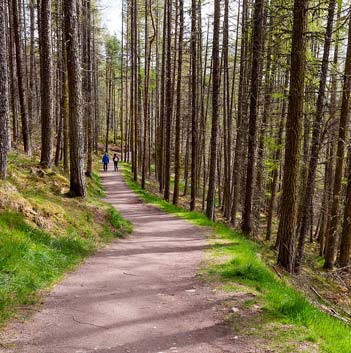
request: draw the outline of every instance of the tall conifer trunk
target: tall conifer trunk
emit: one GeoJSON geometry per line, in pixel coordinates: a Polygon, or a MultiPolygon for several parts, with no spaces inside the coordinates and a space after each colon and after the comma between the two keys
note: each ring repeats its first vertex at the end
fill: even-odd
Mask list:
{"type": "Polygon", "coordinates": [[[219,104],[220,82],[219,52],[219,38],[220,16],[220,0],[214,0],[214,13],[213,32],[212,55],[212,126],[211,130],[210,153],[209,178],[209,182],[207,198],[207,202],[206,215],[210,220],[214,220],[215,204],[215,197],[217,161],[217,140],[219,117],[219,104]]]}
{"type": "Polygon", "coordinates": [[[65,33],[67,57],[67,75],[68,83],[69,105],[69,128],[70,150],[70,193],[74,196],[79,196],[84,197],[86,194],[86,189],[84,171],[84,148],[83,133],[82,110],[81,72],[80,63],[80,58],[77,9],[77,0],[64,0],[65,29],[65,33]]]}
{"type": "Polygon", "coordinates": [[[251,74],[250,108],[247,157],[248,159],[247,165],[246,178],[245,197],[244,202],[242,226],[242,230],[245,234],[249,234],[252,230],[252,205],[254,178],[256,135],[257,125],[258,105],[260,74],[261,70],[262,52],[263,20],[264,0],[256,0],[254,8],[253,29],[252,65],[251,74]]]}
{"type": "Polygon", "coordinates": [[[41,102],[41,162],[40,162],[43,167],[50,168],[52,164],[53,148],[53,82],[52,78],[53,74],[52,53],[51,26],[52,26],[51,15],[51,0],[42,0],[40,6],[40,27],[39,32],[40,54],[41,102]]]}
{"type": "Polygon", "coordinates": [[[286,129],[285,156],[284,163],[284,173],[282,185],[281,208],[281,213],[277,237],[280,238],[278,258],[278,264],[285,268],[288,272],[294,272],[296,221],[297,195],[299,168],[299,151],[301,123],[303,116],[304,87],[305,47],[305,25],[307,18],[307,0],[295,0],[293,12],[293,30],[291,52],[290,84],[288,110],[286,129]]]}
{"type": "Polygon", "coordinates": [[[303,198],[303,204],[301,210],[301,222],[299,234],[298,250],[296,255],[295,272],[300,274],[304,248],[304,244],[311,216],[311,208],[314,192],[315,179],[317,168],[319,152],[320,152],[320,143],[321,127],[325,102],[325,93],[329,61],[329,55],[333,29],[333,24],[336,0],[330,0],[329,4],[327,26],[325,34],[323,58],[320,76],[318,96],[317,101],[317,109],[313,129],[311,150],[308,171],[307,182],[303,198]]]}
{"type": "Polygon", "coordinates": [[[7,156],[9,148],[9,143],[10,139],[9,132],[9,108],[8,95],[7,52],[5,24],[5,14],[6,9],[4,0],[0,0],[0,179],[5,179],[7,175],[7,156]]]}
{"type": "Polygon", "coordinates": [[[345,141],[346,135],[346,131],[349,119],[351,84],[351,18],[350,16],[348,34],[348,41],[345,65],[343,90],[339,126],[338,141],[336,157],[336,163],[334,177],[334,183],[332,201],[330,215],[330,222],[327,233],[326,246],[326,250],[324,268],[328,269],[332,269],[335,263],[338,235],[339,210],[344,166],[345,141]]]}
{"type": "Polygon", "coordinates": [[[32,153],[32,145],[31,140],[30,125],[28,113],[28,107],[26,87],[25,63],[24,59],[23,48],[22,31],[20,19],[20,10],[21,6],[19,5],[18,0],[11,0],[14,32],[14,37],[16,52],[16,65],[17,71],[18,89],[20,106],[21,112],[20,112],[22,124],[22,131],[24,147],[25,152],[29,155],[33,154],[32,153]]]}

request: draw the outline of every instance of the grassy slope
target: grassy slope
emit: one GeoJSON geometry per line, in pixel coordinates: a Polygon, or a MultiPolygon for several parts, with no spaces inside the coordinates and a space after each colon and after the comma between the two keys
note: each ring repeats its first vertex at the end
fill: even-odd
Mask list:
{"type": "Polygon", "coordinates": [[[119,237],[131,231],[131,225],[122,219],[114,209],[100,200],[104,193],[96,173],[92,180],[88,181],[88,196],[86,200],[69,198],[64,195],[68,190],[68,179],[58,170],[45,172],[38,168],[38,162],[35,158],[30,159],[22,155],[10,154],[9,177],[5,182],[0,182],[0,324],[15,313],[19,306],[34,303],[39,299],[39,290],[47,288],[60,279],[64,272],[70,270],[98,248],[115,237],[119,237]]]}
{"type": "MultiPolygon", "coordinates": [[[[275,274],[265,263],[261,258],[262,248],[254,242],[247,239],[237,232],[223,224],[209,221],[202,213],[188,211],[170,204],[151,193],[140,188],[139,184],[134,182],[128,165],[124,165],[124,174],[129,187],[135,191],[143,200],[154,205],[167,212],[172,213],[197,225],[211,228],[218,241],[213,244],[213,256],[220,257],[223,261],[213,261],[206,270],[212,280],[220,279],[224,284],[227,290],[238,291],[237,284],[254,294],[254,299],[245,303],[249,306],[258,302],[262,309],[258,321],[251,317],[245,324],[241,317],[237,329],[242,328],[244,334],[249,334],[250,326],[256,325],[258,330],[257,336],[268,335],[267,340],[277,347],[278,352],[291,352],[300,351],[311,352],[316,350],[320,352],[351,353],[351,328],[339,321],[322,312],[310,303],[303,294],[292,287],[287,277],[280,279],[275,274]]],[[[234,322],[238,323],[234,316],[234,322]]]]}

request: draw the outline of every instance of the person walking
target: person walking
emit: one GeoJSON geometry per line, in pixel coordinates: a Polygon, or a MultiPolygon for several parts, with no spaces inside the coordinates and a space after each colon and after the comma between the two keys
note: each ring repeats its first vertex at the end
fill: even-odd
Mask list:
{"type": "Polygon", "coordinates": [[[119,156],[118,156],[116,152],[113,157],[114,167],[114,171],[118,171],[119,156]]]}
{"type": "Polygon", "coordinates": [[[106,151],[103,156],[102,161],[103,165],[103,169],[106,173],[108,171],[109,157],[107,151],[106,151]]]}

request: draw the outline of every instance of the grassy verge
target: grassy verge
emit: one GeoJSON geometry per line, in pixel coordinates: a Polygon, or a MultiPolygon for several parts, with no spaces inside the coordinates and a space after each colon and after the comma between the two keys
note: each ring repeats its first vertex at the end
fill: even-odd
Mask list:
{"type": "Polygon", "coordinates": [[[10,154],[9,177],[5,182],[0,182],[0,324],[15,313],[19,307],[37,302],[40,297],[40,290],[47,288],[61,278],[64,273],[71,269],[104,244],[131,231],[131,224],[123,219],[112,207],[100,200],[104,194],[97,173],[88,183],[88,195],[86,200],[65,197],[69,184],[65,175],[58,169],[44,171],[38,168],[38,161],[19,154],[10,154]]]}
{"type": "Polygon", "coordinates": [[[256,325],[258,329],[257,336],[269,335],[268,340],[274,344],[279,341],[278,352],[293,352],[301,350],[308,352],[314,351],[336,353],[351,353],[351,328],[347,325],[321,311],[307,300],[304,294],[293,288],[288,277],[280,278],[274,273],[262,259],[263,248],[258,244],[246,238],[241,234],[221,223],[209,221],[207,217],[201,213],[188,211],[177,207],[163,200],[156,195],[140,188],[139,184],[134,182],[128,165],[123,165],[124,176],[129,186],[141,198],[146,202],[157,206],[162,210],[187,220],[197,225],[210,228],[217,239],[213,245],[212,256],[221,257],[221,261],[213,261],[206,270],[212,280],[219,279],[228,291],[238,291],[238,285],[254,294],[252,299],[246,301],[245,305],[250,306],[256,303],[260,304],[260,317],[258,321],[251,318],[247,324],[242,323],[243,318],[239,318],[241,328],[245,330],[245,334],[249,333],[249,326],[256,325]]]}

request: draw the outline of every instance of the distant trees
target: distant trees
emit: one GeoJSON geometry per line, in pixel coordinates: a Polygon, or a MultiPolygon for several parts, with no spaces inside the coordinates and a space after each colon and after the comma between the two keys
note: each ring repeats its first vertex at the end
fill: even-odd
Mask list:
{"type": "Polygon", "coordinates": [[[26,79],[27,81],[25,67],[26,63],[24,59],[23,48],[23,29],[21,23],[21,6],[18,0],[10,1],[12,8],[13,28],[14,38],[15,52],[16,58],[17,78],[17,82],[19,101],[19,106],[21,118],[24,149],[27,154],[30,155],[32,154],[32,142],[31,131],[30,127],[31,123],[29,120],[28,109],[27,93],[26,85],[27,87],[26,79]]]}
{"type": "MultiPolygon", "coordinates": [[[[2,177],[6,175],[6,159],[9,142],[9,132],[13,134],[13,149],[22,144],[27,155],[40,154],[40,165],[44,168],[51,168],[54,160],[57,167],[63,166],[65,171],[70,174],[71,186],[71,194],[77,196],[85,196],[84,160],[86,159],[86,175],[92,177],[93,151],[98,144],[100,137],[98,132],[100,125],[98,88],[101,69],[96,49],[100,47],[95,43],[98,30],[93,24],[92,18],[96,12],[96,6],[89,0],[66,1],[62,0],[53,1],[49,0],[16,0],[14,1],[2,1],[3,21],[2,61],[2,68],[7,69],[2,74],[1,84],[2,88],[1,98],[3,102],[4,112],[2,116],[2,151],[1,156],[3,172],[2,177]],[[22,130],[22,140],[17,133],[22,130]],[[83,75],[80,71],[83,66],[83,75]],[[10,128],[10,118],[12,123],[10,128]]],[[[111,100],[111,108],[117,102],[111,100]]],[[[111,88],[111,96],[116,96],[111,88]]]]}
{"type": "Polygon", "coordinates": [[[300,211],[301,217],[299,228],[299,237],[295,268],[295,272],[299,273],[301,271],[301,267],[307,230],[311,219],[311,207],[314,191],[315,180],[320,149],[322,125],[325,101],[325,92],[326,88],[330,49],[332,38],[334,16],[336,1],[334,0],[330,0],[329,3],[327,23],[324,42],[323,54],[319,85],[318,96],[316,106],[316,115],[313,124],[310,158],[308,169],[308,174],[306,182],[306,186],[300,211]]]}
{"type": "Polygon", "coordinates": [[[306,257],[321,256],[325,258],[325,269],[349,265],[351,248],[350,148],[349,100],[351,89],[350,29],[347,34],[341,29],[350,4],[333,0],[307,7],[307,0],[296,0],[283,6],[279,0],[213,1],[213,8],[197,0],[186,3],[182,0],[122,0],[121,32],[117,35],[108,34],[101,24],[98,2],[87,0],[22,0],[2,1],[3,31],[1,39],[1,91],[8,94],[1,94],[1,178],[6,175],[6,158],[10,133],[13,150],[23,148],[28,155],[40,155],[42,168],[51,167],[54,155],[55,167],[62,168],[70,177],[72,195],[85,196],[85,177],[93,175],[93,154],[113,148],[125,162],[131,162],[134,180],[140,180],[143,188],[158,189],[161,195],[175,204],[206,213],[210,219],[227,222],[247,235],[269,242],[277,251],[277,262],[290,272],[301,273],[306,257]],[[344,74],[340,67],[345,63],[344,74]]]}
{"type": "MultiPolygon", "coordinates": [[[[338,225],[339,221],[339,211],[342,186],[342,182],[344,167],[345,141],[350,112],[349,113],[350,105],[351,81],[351,17],[349,23],[348,36],[348,40],[344,73],[344,77],[341,106],[337,144],[333,192],[332,197],[330,215],[330,221],[327,233],[324,268],[328,269],[332,269],[335,263],[337,250],[337,242],[339,238],[339,229],[338,225]]],[[[348,233],[344,226],[345,235],[348,233]]],[[[346,218],[348,213],[347,206],[346,209],[346,218]]],[[[345,261],[345,255],[343,255],[343,261],[345,261]]],[[[347,199],[349,199],[349,195],[347,195],[347,199]]],[[[347,223],[343,225],[347,227],[347,223]]],[[[349,253],[347,257],[351,257],[349,253]]]]}
{"type": "Polygon", "coordinates": [[[340,165],[340,148],[348,143],[348,125],[344,125],[342,106],[340,128],[338,102],[342,100],[338,88],[342,83],[338,68],[341,48],[345,46],[341,33],[341,14],[345,7],[341,2],[329,0],[326,10],[317,4],[318,11],[310,11],[306,0],[296,0],[292,6],[281,6],[281,2],[257,0],[252,5],[245,0],[241,0],[239,4],[223,1],[223,17],[220,17],[220,3],[213,1],[213,25],[203,13],[203,3],[191,0],[189,10],[185,12],[183,0],[167,1],[163,4],[153,0],[144,1],[124,0],[124,22],[122,44],[120,87],[113,87],[123,105],[120,110],[119,125],[126,127],[117,137],[117,145],[124,146],[125,158],[131,156],[134,179],[141,177],[142,188],[158,182],[158,190],[167,201],[172,198],[175,205],[190,203],[190,210],[204,211],[210,219],[221,219],[241,228],[244,234],[265,239],[273,244],[278,251],[277,258],[279,264],[289,271],[297,273],[301,271],[308,242],[318,242],[321,256],[329,257],[335,240],[332,267],[336,263],[349,264],[351,248],[349,186],[339,187],[339,182],[350,175],[344,165],[340,165]],[[329,62],[331,48],[334,48],[333,63],[329,62]],[[347,133],[337,138],[337,128],[347,133]],[[154,33],[154,45],[149,45],[154,33]]]}

